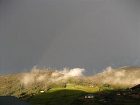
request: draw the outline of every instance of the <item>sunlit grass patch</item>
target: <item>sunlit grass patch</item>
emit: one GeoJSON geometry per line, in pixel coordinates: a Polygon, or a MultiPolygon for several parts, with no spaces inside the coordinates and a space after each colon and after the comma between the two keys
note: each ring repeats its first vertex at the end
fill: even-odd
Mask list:
{"type": "Polygon", "coordinates": [[[67,89],[61,88],[55,88],[53,89],[52,89],[45,93],[37,95],[37,96],[32,97],[29,101],[32,105],[39,105],[37,104],[42,105],[47,105],[45,104],[54,105],[59,105],[57,104],[64,105],[69,105],[75,100],[79,97],[87,93],[81,90],[68,89],[66,88],[67,89]]]}

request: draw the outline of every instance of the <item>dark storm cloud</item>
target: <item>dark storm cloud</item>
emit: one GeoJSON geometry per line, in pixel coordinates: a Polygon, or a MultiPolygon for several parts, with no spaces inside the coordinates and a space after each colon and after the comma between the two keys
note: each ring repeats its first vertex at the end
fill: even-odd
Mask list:
{"type": "Polygon", "coordinates": [[[6,0],[1,0],[0,3],[0,68],[1,72],[7,72],[11,70],[20,70],[32,67],[34,65],[56,67],[56,68],[67,67],[84,67],[90,72],[98,72],[96,71],[110,65],[113,66],[136,65],[140,65],[140,49],[139,44],[140,37],[139,32],[140,34],[139,26],[140,28],[139,9],[139,4],[140,4],[138,0],[130,1],[132,0],[6,0]]]}

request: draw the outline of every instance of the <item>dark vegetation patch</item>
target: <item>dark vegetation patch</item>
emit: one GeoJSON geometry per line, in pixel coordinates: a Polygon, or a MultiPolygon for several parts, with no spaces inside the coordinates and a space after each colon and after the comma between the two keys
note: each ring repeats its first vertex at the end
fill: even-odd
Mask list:
{"type": "Polygon", "coordinates": [[[132,90],[134,91],[129,90],[125,89],[127,90],[115,90],[105,91],[94,93],[93,94],[93,98],[85,98],[84,96],[80,97],[71,104],[72,105],[140,105],[140,91],[136,90],[132,90]]]}

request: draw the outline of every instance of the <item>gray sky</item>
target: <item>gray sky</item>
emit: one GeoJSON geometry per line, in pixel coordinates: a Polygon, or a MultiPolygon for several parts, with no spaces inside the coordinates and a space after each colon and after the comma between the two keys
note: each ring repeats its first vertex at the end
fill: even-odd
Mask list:
{"type": "Polygon", "coordinates": [[[140,13],[139,14],[140,6],[139,8],[140,3],[139,0],[0,0],[0,73],[5,73],[10,72],[21,71],[25,69],[30,69],[33,65],[52,67],[56,68],[71,67],[83,67],[87,69],[88,73],[94,73],[98,72],[104,68],[108,66],[140,65],[140,13]]]}

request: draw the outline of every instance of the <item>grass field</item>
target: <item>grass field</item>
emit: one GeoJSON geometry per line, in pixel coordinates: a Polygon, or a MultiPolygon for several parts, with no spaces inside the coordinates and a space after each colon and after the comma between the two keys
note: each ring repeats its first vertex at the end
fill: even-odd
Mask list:
{"type": "Polygon", "coordinates": [[[140,93],[140,91],[131,92],[130,90],[113,90],[111,89],[99,91],[99,88],[95,87],[81,86],[77,86],[71,85],[66,88],[56,88],[52,89],[45,93],[41,94],[40,94],[33,96],[27,100],[32,105],[140,105],[140,97],[134,97],[134,93],[136,93],[135,95],[140,93]],[[93,98],[85,98],[85,96],[93,96],[93,98]]]}
{"type": "Polygon", "coordinates": [[[73,101],[77,99],[77,98],[87,94],[88,93],[93,93],[98,91],[98,88],[92,88],[88,86],[82,86],[78,85],[68,84],[66,88],[55,88],[51,89],[45,93],[39,94],[32,97],[28,99],[28,103],[29,102],[33,105],[59,105],[57,104],[64,105],[71,105],[73,101]]]}

